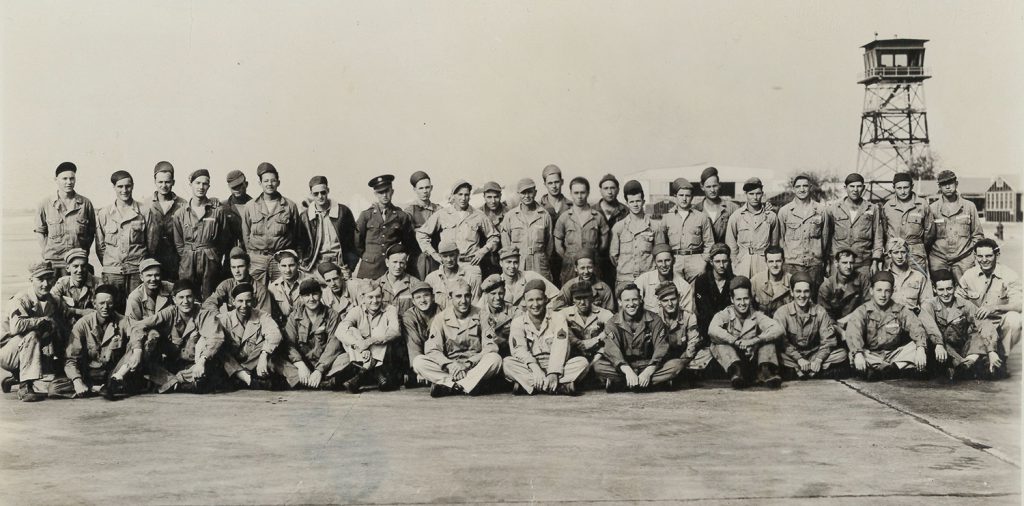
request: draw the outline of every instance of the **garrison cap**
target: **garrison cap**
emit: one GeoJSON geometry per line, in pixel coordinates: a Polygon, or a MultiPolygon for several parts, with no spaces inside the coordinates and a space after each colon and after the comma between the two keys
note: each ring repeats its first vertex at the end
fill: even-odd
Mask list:
{"type": "Polygon", "coordinates": [[[585,297],[593,297],[593,287],[590,282],[582,281],[576,281],[572,286],[570,290],[570,294],[573,299],[585,297]]]}
{"type": "Polygon", "coordinates": [[[542,280],[538,279],[534,279],[526,283],[524,291],[524,295],[529,292],[535,290],[540,290],[546,294],[547,286],[542,280]]]}
{"type": "Polygon", "coordinates": [[[400,243],[396,243],[389,247],[386,251],[386,258],[390,258],[392,255],[401,254],[406,254],[408,253],[404,245],[400,243]]]}
{"type": "Polygon", "coordinates": [[[712,177],[718,177],[719,175],[717,168],[713,167],[706,167],[701,173],[700,177],[701,185],[708,179],[712,177]]]}
{"type": "Polygon", "coordinates": [[[722,254],[731,255],[731,250],[729,246],[723,243],[716,243],[710,248],[709,255],[708,259],[713,259],[717,255],[722,254]]]}
{"type": "Polygon", "coordinates": [[[439,244],[437,249],[438,253],[442,255],[450,253],[459,253],[458,246],[454,242],[450,241],[444,241],[439,244]]]}
{"type": "Polygon", "coordinates": [[[244,258],[248,261],[250,258],[246,251],[242,247],[236,246],[230,250],[229,255],[229,259],[234,258],[244,258]]]}
{"type": "Polygon", "coordinates": [[[576,256],[576,261],[583,259],[589,259],[593,261],[596,259],[596,251],[592,248],[582,248],[576,256]]]}
{"type": "Polygon", "coordinates": [[[120,180],[127,179],[134,179],[129,172],[122,170],[118,170],[113,173],[110,178],[112,184],[116,185],[120,180]]]}
{"type": "Polygon", "coordinates": [[[29,265],[29,273],[32,278],[44,278],[53,276],[55,272],[50,261],[45,261],[33,263],[29,265]]]}
{"type": "Polygon", "coordinates": [[[798,282],[803,282],[808,283],[808,285],[813,287],[814,283],[812,277],[808,274],[804,272],[798,272],[793,274],[790,280],[790,288],[794,288],[798,282]]]}
{"type": "Polygon", "coordinates": [[[953,281],[954,286],[957,285],[955,277],[951,271],[947,269],[939,269],[931,273],[931,280],[934,285],[941,281],[953,281]]]}
{"type": "Polygon", "coordinates": [[[865,181],[864,177],[860,174],[855,172],[850,174],[846,177],[844,181],[844,185],[848,185],[855,182],[864,183],[865,181]]]}
{"type": "Polygon", "coordinates": [[[274,253],[273,258],[279,262],[282,259],[287,256],[289,256],[297,260],[299,259],[299,255],[295,250],[291,249],[284,249],[274,253]]]}
{"type": "Polygon", "coordinates": [[[750,290],[752,286],[749,278],[745,276],[736,276],[729,281],[729,292],[731,293],[738,289],[744,289],[750,290]]]}
{"type": "Polygon", "coordinates": [[[269,162],[263,162],[258,165],[256,170],[258,178],[262,178],[263,175],[267,173],[272,173],[276,175],[279,175],[277,170],[275,166],[269,162]]]}
{"type": "Polygon", "coordinates": [[[899,172],[894,175],[893,180],[893,184],[904,182],[912,182],[912,177],[909,173],[905,172],[899,172]]]}
{"type": "Polygon", "coordinates": [[[800,173],[793,178],[793,184],[795,185],[796,183],[802,179],[808,181],[809,184],[810,182],[810,177],[808,174],[804,173],[800,173]]]}
{"type": "Polygon", "coordinates": [[[542,171],[542,177],[545,181],[551,175],[556,174],[560,176],[562,175],[560,168],[556,165],[552,164],[548,164],[542,171]]]}
{"type": "Polygon", "coordinates": [[[415,171],[410,177],[410,182],[411,186],[415,187],[419,182],[425,179],[430,179],[429,175],[423,171],[415,171]]]}
{"type": "Polygon", "coordinates": [[[432,294],[433,290],[431,286],[427,283],[417,278],[412,278],[410,285],[410,293],[414,294],[420,291],[426,291],[432,294]]]}
{"type": "Polygon", "coordinates": [[[957,181],[957,177],[955,173],[949,170],[944,170],[939,173],[937,179],[937,184],[941,185],[957,181]]]}
{"type": "Polygon", "coordinates": [[[94,293],[96,295],[103,293],[115,297],[117,293],[117,289],[113,285],[107,284],[100,284],[95,288],[94,293]]]}
{"type": "Polygon", "coordinates": [[[655,295],[659,300],[669,295],[678,296],[678,288],[673,281],[663,281],[656,287],[655,291],[655,295]]]}
{"type": "Polygon", "coordinates": [[[620,186],[618,179],[614,175],[609,173],[610,174],[605,174],[600,180],[598,185],[599,187],[604,184],[603,183],[607,181],[611,181],[614,182],[617,187],[620,186]]]}
{"type": "Polygon", "coordinates": [[[391,188],[394,176],[389,174],[383,174],[385,175],[380,175],[369,180],[367,184],[368,186],[376,191],[384,191],[391,188]]]}
{"type": "Polygon", "coordinates": [[[141,274],[150,269],[155,268],[160,269],[161,265],[159,261],[153,258],[144,258],[139,264],[139,268],[138,272],[141,274]]]}
{"type": "Polygon", "coordinates": [[[326,261],[327,262],[322,262],[317,266],[317,270],[320,275],[323,276],[332,271],[338,271],[340,274],[342,270],[340,266],[334,262],[326,261]]]}
{"type": "Polygon", "coordinates": [[[504,260],[511,257],[518,257],[521,255],[517,247],[511,246],[507,246],[499,249],[499,260],[504,260]]]}
{"type": "Polygon", "coordinates": [[[73,172],[77,172],[77,167],[73,162],[66,161],[59,164],[56,168],[55,172],[55,176],[67,171],[73,172]]]}
{"type": "Polygon", "coordinates": [[[311,178],[308,186],[311,191],[326,191],[328,188],[328,179],[324,176],[318,175],[311,178]],[[319,190],[318,189],[321,185],[323,188],[319,190]]]}
{"type": "Polygon", "coordinates": [[[474,193],[479,193],[496,192],[501,193],[502,189],[499,184],[493,181],[488,181],[481,187],[477,189],[474,193]]]}
{"type": "Polygon", "coordinates": [[[643,188],[640,182],[633,180],[628,180],[625,184],[623,188],[623,195],[626,196],[637,194],[643,194],[643,188]]]}
{"type": "Polygon", "coordinates": [[[226,181],[230,189],[231,188],[236,188],[240,186],[246,182],[246,180],[243,172],[238,170],[232,170],[227,174],[226,181]]]}
{"type": "Polygon", "coordinates": [[[673,252],[672,248],[668,244],[660,243],[654,246],[652,250],[652,257],[656,258],[659,254],[666,253],[672,254],[673,252]]]}
{"type": "Polygon", "coordinates": [[[535,182],[530,178],[523,178],[518,181],[517,186],[517,193],[521,193],[527,190],[536,188],[535,182]]]}
{"type": "Polygon", "coordinates": [[[173,178],[175,170],[173,166],[170,162],[164,161],[160,161],[155,165],[153,170],[154,176],[162,172],[170,173],[173,178]]]}
{"type": "Polygon", "coordinates": [[[302,296],[309,295],[315,293],[322,293],[322,288],[319,282],[314,279],[310,278],[302,281],[299,286],[299,295],[302,296]]]}
{"type": "Polygon", "coordinates": [[[468,181],[460,179],[454,183],[452,187],[451,186],[450,196],[454,195],[460,188],[464,186],[468,187],[471,192],[472,190],[472,185],[468,181]]]}
{"type": "Polygon", "coordinates": [[[235,287],[233,287],[230,293],[232,299],[243,293],[254,293],[254,286],[250,283],[243,283],[245,282],[237,284],[235,287]]]}
{"type": "Polygon", "coordinates": [[[171,292],[172,296],[175,296],[179,293],[186,290],[192,291],[194,295],[196,291],[195,286],[190,280],[186,279],[180,279],[174,283],[171,292]]]}
{"type": "Polygon", "coordinates": [[[743,192],[748,192],[753,191],[759,189],[763,189],[763,184],[761,180],[757,177],[753,177],[746,180],[742,187],[743,192]]]}
{"type": "Polygon", "coordinates": [[[491,274],[482,282],[480,287],[481,291],[485,293],[489,293],[500,287],[505,287],[505,282],[500,274],[491,274]]]}
{"type": "Polygon", "coordinates": [[[887,282],[891,285],[894,285],[895,281],[894,276],[888,271],[883,270],[875,273],[871,278],[871,282],[872,286],[878,282],[887,282]]]}
{"type": "Polygon", "coordinates": [[[909,246],[906,240],[902,238],[898,237],[893,237],[887,242],[886,247],[886,253],[898,250],[909,250],[909,246]]]}
{"type": "Polygon", "coordinates": [[[681,177],[674,180],[670,185],[670,193],[673,197],[677,194],[680,189],[690,189],[692,193],[692,184],[686,179],[681,177]]]}
{"type": "Polygon", "coordinates": [[[197,169],[190,174],[189,179],[190,183],[199,177],[206,176],[204,177],[210,178],[210,172],[206,169],[197,169]]]}
{"type": "Polygon", "coordinates": [[[66,264],[70,264],[74,259],[82,258],[88,260],[88,252],[81,248],[73,248],[64,253],[63,259],[66,264]]]}

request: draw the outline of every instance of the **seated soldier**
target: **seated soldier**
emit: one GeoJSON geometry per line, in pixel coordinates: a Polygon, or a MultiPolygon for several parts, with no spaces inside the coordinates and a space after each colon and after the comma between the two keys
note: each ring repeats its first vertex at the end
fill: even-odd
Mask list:
{"type": "Polygon", "coordinates": [[[769,317],[773,316],[777,309],[793,300],[790,292],[791,274],[783,269],[785,261],[785,254],[782,248],[776,245],[765,248],[764,255],[767,269],[756,272],[751,277],[754,300],[758,309],[769,317]]]}
{"type": "Polygon", "coordinates": [[[146,258],[139,263],[139,269],[141,284],[128,294],[125,314],[128,324],[133,325],[139,321],[158,312],[162,309],[173,305],[171,291],[174,284],[162,280],[162,267],[158,260],[151,258],[146,258]]]}
{"type": "Polygon", "coordinates": [[[491,333],[490,337],[498,347],[499,353],[502,357],[510,356],[509,337],[512,320],[517,312],[517,308],[506,301],[505,281],[500,274],[491,274],[481,284],[482,297],[479,305],[481,316],[487,323],[487,327],[491,333]]]}
{"type": "Polygon", "coordinates": [[[93,302],[98,279],[93,275],[91,267],[88,263],[88,252],[81,248],[74,248],[65,253],[64,258],[68,274],[58,279],[51,290],[52,296],[63,301],[68,308],[72,321],[67,322],[71,325],[94,309],[93,302]]]}
{"type": "Polygon", "coordinates": [[[407,270],[409,255],[402,244],[395,244],[387,249],[385,261],[387,272],[371,283],[378,286],[383,290],[383,303],[394,306],[400,315],[411,306],[411,295],[410,288],[412,281],[415,277],[409,274],[407,270]]]}
{"type": "Polygon", "coordinates": [[[229,270],[231,277],[221,282],[214,291],[202,304],[203,309],[224,314],[234,309],[231,293],[236,286],[243,283],[251,285],[254,290],[255,299],[253,307],[263,313],[272,315],[276,319],[279,311],[273,298],[262,283],[257,283],[250,273],[250,257],[241,247],[233,247],[229,255],[229,270]]]}
{"type": "Polygon", "coordinates": [[[973,303],[956,294],[956,280],[952,271],[940,269],[933,272],[931,278],[935,297],[924,303],[919,317],[931,341],[935,343],[934,354],[936,368],[942,368],[945,376],[952,380],[960,377],[998,379],[1006,376],[1005,364],[997,351],[997,338],[994,325],[980,325],[975,316],[979,310],[973,303]]]}
{"type": "Polygon", "coordinates": [[[676,285],[680,300],[680,306],[693,310],[693,293],[690,285],[686,280],[682,272],[677,272],[674,265],[675,256],[671,247],[667,244],[656,244],[653,249],[654,269],[640,274],[635,281],[636,286],[640,289],[645,310],[654,313],[660,312],[660,302],[656,294],[657,288],[662,282],[669,281],[676,285]]]}
{"type": "Polygon", "coordinates": [[[870,298],[870,279],[863,269],[858,269],[856,265],[858,260],[856,254],[847,248],[837,252],[829,275],[818,289],[818,302],[841,328],[845,328],[847,317],[870,298]]]}
{"type": "Polygon", "coordinates": [[[55,272],[49,260],[30,265],[29,271],[31,288],[12,297],[0,330],[0,368],[12,374],[2,380],[3,393],[10,392],[14,384],[19,384],[18,398],[28,403],[46,399],[45,388],[41,383],[38,388],[34,383],[43,379],[43,375],[62,363],[66,345],[67,323],[71,316],[62,301],[53,297],[50,292],[54,282],[55,272]]]}
{"type": "Polygon", "coordinates": [[[570,289],[573,305],[563,309],[558,312],[565,320],[569,328],[570,356],[585,357],[590,364],[600,356],[605,336],[604,329],[607,322],[614,314],[595,304],[593,287],[587,281],[576,281],[570,289]]]}
{"type": "Polygon", "coordinates": [[[346,379],[341,374],[348,362],[347,358],[340,357],[344,352],[341,344],[334,336],[343,316],[322,302],[321,295],[323,291],[318,281],[312,278],[306,278],[299,286],[299,304],[292,308],[285,326],[283,337],[287,340],[288,352],[288,359],[295,367],[296,377],[287,377],[290,387],[305,387],[313,389],[338,389],[346,379]]]}
{"type": "Polygon", "coordinates": [[[710,248],[708,265],[704,273],[697,276],[692,283],[692,291],[694,299],[694,312],[696,316],[700,335],[708,336],[708,326],[716,314],[728,307],[730,303],[729,282],[733,276],[731,266],[730,249],[726,244],[717,243],[710,248]]]}
{"type": "Polygon", "coordinates": [[[309,277],[299,269],[299,262],[298,255],[294,250],[284,249],[274,254],[273,258],[277,263],[279,276],[268,284],[268,290],[276,302],[277,307],[281,314],[282,319],[286,320],[292,309],[299,303],[299,284],[309,277]]]}
{"type": "Polygon", "coordinates": [[[236,387],[254,389],[281,388],[288,377],[296,375],[295,366],[286,360],[286,350],[280,348],[283,337],[277,324],[269,314],[255,308],[256,297],[254,285],[247,283],[240,283],[233,288],[231,293],[234,309],[217,317],[226,332],[226,337],[222,351],[224,370],[233,381],[236,387]]]}
{"type": "Polygon", "coordinates": [[[729,287],[731,302],[730,306],[716,314],[709,326],[708,334],[712,344],[711,349],[714,357],[730,377],[732,387],[738,389],[748,386],[755,366],[757,373],[757,382],[771,388],[779,388],[782,380],[778,374],[778,361],[776,345],[783,332],[781,326],[774,320],[753,308],[750,280],[744,276],[738,276],[730,280],[729,287]]]}
{"type": "Polygon", "coordinates": [[[982,238],[975,245],[975,265],[967,270],[960,279],[958,293],[975,304],[978,308],[975,318],[988,324],[995,326],[999,341],[997,349],[1004,360],[1020,340],[1022,329],[1021,313],[1022,309],[1022,288],[1019,274],[999,262],[1000,248],[994,239],[982,238]]]}
{"type": "MultiPolygon", "coordinates": [[[[335,334],[345,348],[348,360],[357,370],[353,378],[346,381],[345,388],[351,393],[358,393],[361,381],[368,374],[373,372],[379,391],[390,391],[399,388],[398,374],[394,349],[395,342],[401,337],[401,332],[397,308],[393,305],[384,302],[384,291],[380,284],[373,283],[362,296],[362,303],[351,309],[343,319],[335,334]]],[[[392,255],[389,265],[393,262],[396,255],[392,255]]]]}
{"type": "Polygon", "coordinates": [[[505,299],[507,304],[515,308],[523,308],[525,304],[525,288],[530,281],[539,281],[544,284],[546,298],[552,302],[560,292],[554,284],[534,271],[520,270],[520,254],[518,249],[514,247],[504,247],[499,252],[500,265],[502,269],[502,277],[505,283],[505,299]]]}
{"type": "Polygon", "coordinates": [[[548,308],[547,284],[540,280],[531,280],[525,287],[525,309],[512,319],[510,333],[511,356],[504,358],[502,369],[507,380],[513,384],[513,393],[532,395],[538,392],[553,394],[576,395],[576,381],[580,381],[588,369],[589,363],[584,357],[570,357],[569,331],[565,318],[548,308]]]}
{"type": "Polygon", "coordinates": [[[114,399],[115,383],[123,382],[128,371],[124,360],[129,341],[127,321],[113,309],[117,289],[111,285],[96,286],[94,302],[89,305],[96,308],[78,320],[73,327],[67,347],[64,370],[67,377],[54,380],[51,384],[49,393],[51,397],[83,398],[102,391],[106,399],[114,399]]]}
{"type": "Polygon", "coordinates": [[[346,269],[333,262],[322,262],[317,267],[317,271],[326,285],[326,289],[322,293],[322,302],[343,316],[354,304],[355,298],[351,291],[346,275],[346,269]]]}
{"type": "Polygon", "coordinates": [[[557,304],[559,308],[573,305],[573,297],[571,293],[572,286],[577,282],[582,281],[589,283],[594,291],[594,304],[606,310],[615,311],[615,299],[614,292],[608,284],[597,278],[596,271],[596,252],[592,249],[587,248],[580,251],[576,258],[575,265],[577,276],[565,282],[562,287],[557,304]]]}
{"type": "Polygon", "coordinates": [[[904,239],[894,238],[888,241],[889,269],[893,276],[895,281],[893,288],[892,300],[919,315],[921,303],[932,298],[931,286],[925,274],[928,269],[922,269],[916,266],[911,266],[910,259],[909,247],[904,239]]]}
{"type": "Polygon", "coordinates": [[[469,269],[459,264],[459,250],[455,242],[442,242],[437,249],[442,261],[440,267],[427,275],[424,280],[433,289],[435,303],[443,310],[447,303],[448,282],[456,277],[465,279],[470,285],[474,302],[480,297],[480,268],[469,269]]]}
{"type": "Polygon", "coordinates": [[[425,353],[413,359],[413,367],[417,374],[431,383],[430,397],[440,397],[457,393],[476,394],[481,383],[498,375],[502,365],[502,360],[492,339],[488,337],[487,325],[478,309],[472,305],[472,288],[466,279],[456,278],[449,280],[448,307],[440,311],[431,324],[428,338],[424,346],[425,353]]]}
{"type": "Polygon", "coordinates": [[[843,333],[853,367],[869,381],[893,377],[902,369],[908,370],[908,375],[920,377],[927,364],[926,348],[927,336],[924,328],[917,316],[909,309],[892,300],[894,278],[891,272],[881,271],[871,277],[871,299],[856,310],[848,317],[847,325],[843,333]],[[909,370],[916,368],[916,374],[909,370]]]}
{"type": "Polygon", "coordinates": [[[201,293],[190,280],[178,280],[171,289],[173,304],[138,322],[130,328],[129,358],[130,370],[140,369],[146,374],[158,393],[181,392],[206,393],[225,387],[226,380],[219,354],[226,338],[226,332],[216,312],[202,308],[196,299],[201,293]]]}
{"type": "Polygon", "coordinates": [[[680,304],[680,299],[677,287],[674,283],[666,281],[661,284],[656,291],[660,304],[660,308],[657,312],[665,326],[666,336],[669,342],[668,358],[679,358],[681,362],[681,373],[689,377],[686,379],[699,379],[703,378],[713,358],[708,344],[698,331],[696,318],[691,308],[687,308],[680,304]]]}
{"type": "Polygon", "coordinates": [[[400,362],[406,369],[406,388],[414,387],[421,383],[427,383],[424,379],[418,378],[412,365],[416,358],[424,354],[424,346],[428,337],[431,323],[440,310],[434,299],[435,293],[433,288],[425,282],[414,278],[411,288],[412,296],[412,306],[402,315],[401,320],[404,340],[406,344],[404,356],[400,362]]]}
{"type": "Polygon", "coordinates": [[[839,345],[835,323],[825,310],[811,300],[813,280],[808,274],[801,272],[791,276],[791,288],[793,301],[782,306],[775,311],[774,318],[782,327],[783,333],[780,346],[783,375],[785,379],[805,379],[819,377],[838,379],[846,372],[847,357],[846,350],[839,345]]]}
{"type": "Polygon", "coordinates": [[[594,372],[600,380],[604,380],[606,392],[613,393],[628,389],[635,392],[647,390],[656,385],[671,382],[681,371],[683,366],[682,359],[668,359],[670,344],[662,320],[655,314],[643,309],[639,289],[635,284],[627,283],[620,289],[618,305],[619,311],[605,324],[605,338],[601,357],[593,362],[594,372]]]}

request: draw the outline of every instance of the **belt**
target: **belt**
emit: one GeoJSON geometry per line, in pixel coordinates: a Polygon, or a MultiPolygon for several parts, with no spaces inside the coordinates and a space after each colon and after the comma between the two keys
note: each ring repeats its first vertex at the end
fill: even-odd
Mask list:
{"type": "Polygon", "coordinates": [[[682,256],[689,255],[700,254],[704,253],[702,248],[700,249],[689,249],[675,252],[676,255],[682,256]]]}
{"type": "Polygon", "coordinates": [[[250,254],[256,254],[268,256],[271,256],[277,252],[275,250],[267,249],[252,249],[247,251],[250,254]]]}

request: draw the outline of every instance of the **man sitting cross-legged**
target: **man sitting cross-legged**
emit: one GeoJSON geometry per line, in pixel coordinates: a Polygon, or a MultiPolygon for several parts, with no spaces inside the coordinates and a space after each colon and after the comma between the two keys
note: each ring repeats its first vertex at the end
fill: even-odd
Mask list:
{"type": "Polygon", "coordinates": [[[920,377],[927,364],[926,346],[927,336],[924,328],[917,316],[909,309],[891,300],[895,281],[893,274],[887,271],[880,271],[871,277],[871,299],[849,315],[844,334],[854,368],[869,381],[896,376],[900,370],[905,370],[911,377],[920,377]]]}
{"type": "Polygon", "coordinates": [[[298,287],[299,296],[298,304],[292,308],[284,329],[284,334],[288,347],[288,361],[294,365],[296,376],[287,378],[290,387],[304,387],[312,389],[338,389],[347,378],[342,374],[348,361],[341,344],[334,336],[343,316],[332,308],[324,304],[322,300],[323,287],[314,279],[304,279],[298,287]]]}
{"type": "Polygon", "coordinates": [[[956,293],[957,285],[953,272],[946,269],[939,269],[932,272],[933,290],[936,296],[922,303],[920,318],[934,346],[935,368],[940,370],[951,380],[961,377],[975,377],[989,379],[998,379],[1006,376],[1005,364],[998,352],[998,337],[995,326],[986,321],[977,321],[978,307],[956,293]]]}
{"type": "Polygon", "coordinates": [[[715,358],[728,373],[733,387],[738,389],[748,386],[755,366],[757,371],[757,382],[771,388],[777,388],[782,384],[777,372],[778,364],[776,345],[782,334],[782,328],[778,323],[754,308],[750,280],[744,276],[738,276],[729,281],[731,305],[715,315],[709,327],[709,337],[712,343],[712,352],[715,358]]]}
{"type": "Polygon", "coordinates": [[[780,347],[783,375],[787,379],[805,379],[817,377],[839,378],[846,371],[847,357],[846,350],[838,345],[838,328],[826,310],[811,300],[814,279],[804,271],[792,275],[790,284],[793,301],[783,305],[774,312],[774,319],[782,326],[783,335],[780,347]]]}

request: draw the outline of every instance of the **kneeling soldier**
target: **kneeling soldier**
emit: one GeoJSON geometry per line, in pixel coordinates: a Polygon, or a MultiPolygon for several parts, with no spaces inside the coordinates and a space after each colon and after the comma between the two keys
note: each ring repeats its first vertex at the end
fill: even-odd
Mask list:
{"type": "Polygon", "coordinates": [[[178,280],[171,290],[173,304],[134,324],[130,330],[129,363],[131,371],[141,366],[160,394],[174,391],[201,393],[215,390],[225,378],[220,368],[219,353],[225,339],[225,331],[216,313],[202,308],[197,299],[202,293],[190,280],[178,280]]]}
{"type": "Polygon", "coordinates": [[[744,276],[738,276],[729,281],[731,305],[714,316],[708,330],[714,357],[729,375],[732,387],[737,389],[747,387],[753,367],[757,366],[757,381],[770,388],[778,388],[781,384],[781,379],[777,373],[778,362],[776,344],[783,332],[781,326],[774,320],[752,308],[751,281],[744,276]]]}
{"type": "Polygon", "coordinates": [[[299,304],[292,308],[284,329],[284,336],[288,344],[288,359],[295,367],[296,377],[286,377],[290,386],[295,387],[299,385],[315,389],[332,389],[341,385],[339,375],[348,363],[347,358],[340,358],[344,351],[340,342],[333,337],[343,316],[322,302],[322,288],[317,280],[309,278],[302,281],[299,287],[299,304]]]}
{"type": "Polygon", "coordinates": [[[677,286],[671,281],[661,282],[656,291],[660,306],[658,313],[665,325],[666,335],[670,345],[668,357],[679,358],[682,362],[681,371],[692,379],[699,379],[707,369],[713,358],[709,347],[705,339],[699,333],[696,318],[692,308],[682,305],[677,286]]]}
{"type": "Polygon", "coordinates": [[[935,297],[922,303],[920,318],[931,340],[935,343],[934,356],[937,367],[945,367],[946,376],[951,380],[959,376],[973,376],[991,379],[998,379],[1005,376],[1005,366],[997,351],[997,338],[995,325],[976,321],[977,306],[956,294],[957,284],[953,272],[945,268],[931,272],[935,297]]]}
{"type": "Polygon", "coordinates": [[[64,371],[68,379],[64,380],[58,379],[50,384],[50,397],[82,398],[103,389],[105,396],[110,400],[114,394],[114,385],[124,380],[127,369],[124,359],[129,342],[127,320],[114,310],[114,300],[116,296],[116,289],[110,285],[96,286],[93,304],[94,310],[85,315],[73,326],[70,340],[67,347],[64,371]]]}
{"type": "Polygon", "coordinates": [[[655,385],[671,381],[682,371],[683,364],[681,359],[666,359],[670,346],[662,320],[655,314],[643,309],[640,290],[634,283],[627,283],[619,292],[619,311],[606,323],[603,356],[593,363],[594,373],[605,382],[606,392],[619,392],[625,388],[635,391],[645,390],[655,385]]]}
{"type": "Polygon", "coordinates": [[[448,304],[432,321],[428,338],[424,346],[425,353],[413,359],[413,367],[417,374],[431,383],[431,397],[439,397],[456,393],[475,394],[481,382],[496,376],[501,371],[502,359],[497,353],[498,349],[486,328],[487,324],[479,310],[472,305],[472,286],[464,279],[456,278],[449,281],[448,304]]]}
{"type": "Polygon", "coordinates": [[[813,280],[807,273],[799,272],[792,276],[790,285],[793,301],[778,308],[774,314],[774,318],[782,327],[784,333],[780,347],[783,374],[786,379],[805,379],[819,376],[823,377],[838,378],[847,363],[847,355],[845,349],[839,347],[836,324],[825,309],[811,301],[813,280]]]}
{"type": "Polygon", "coordinates": [[[569,331],[566,321],[561,315],[548,309],[547,284],[541,280],[532,280],[526,284],[524,292],[525,310],[513,318],[510,331],[511,356],[504,359],[503,366],[504,375],[513,385],[513,393],[524,392],[531,395],[538,391],[546,393],[573,395],[576,391],[576,382],[583,377],[589,366],[588,361],[582,357],[570,358],[569,331]]]}
{"type": "Polygon", "coordinates": [[[927,364],[926,349],[927,339],[924,327],[911,310],[893,301],[892,297],[895,280],[891,272],[881,271],[872,276],[871,300],[862,305],[850,315],[844,334],[854,368],[869,381],[895,376],[896,371],[916,366],[917,371],[923,371],[927,364]]]}
{"type": "Polygon", "coordinates": [[[380,284],[374,283],[362,296],[362,304],[351,309],[343,319],[334,335],[342,342],[351,366],[358,368],[352,379],[346,381],[345,387],[351,393],[358,393],[361,378],[372,371],[375,375],[379,391],[389,391],[397,389],[400,385],[396,378],[396,354],[391,347],[401,336],[397,307],[384,303],[384,292],[380,284]]]}
{"type": "Polygon", "coordinates": [[[236,386],[254,389],[264,389],[281,385],[274,382],[297,373],[295,366],[288,362],[279,350],[283,338],[277,324],[269,314],[255,308],[256,298],[254,286],[248,283],[239,283],[231,291],[234,309],[218,316],[227,334],[224,350],[224,370],[235,382],[236,386]]]}

